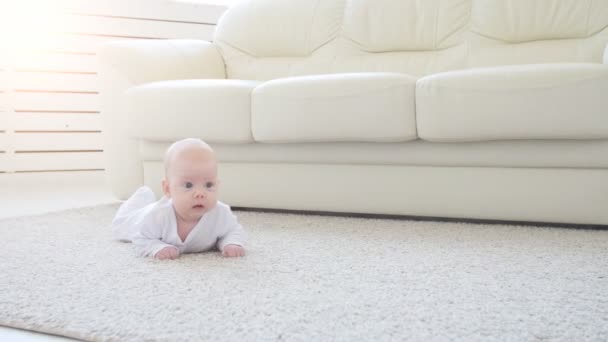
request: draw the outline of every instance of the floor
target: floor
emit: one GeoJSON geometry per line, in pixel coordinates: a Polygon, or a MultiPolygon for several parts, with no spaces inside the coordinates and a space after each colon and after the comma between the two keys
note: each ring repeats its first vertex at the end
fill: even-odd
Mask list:
{"type": "Polygon", "coordinates": [[[48,212],[73,208],[91,206],[106,203],[111,203],[116,201],[106,187],[102,171],[84,171],[80,172],[62,172],[36,173],[0,174],[0,219],[18,216],[40,214],[48,212]]]}
{"type": "MultiPolygon", "coordinates": [[[[84,171],[79,172],[26,173],[20,174],[0,174],[0,219],[26,215],[33,215],[72,208],[83,207],[117,202],[106,187],[102,171],[84,171]]],[[[25,342],[58,341],[74,341],[71,339],[4,327],[0,326],[0,341],[25,342]]]]}

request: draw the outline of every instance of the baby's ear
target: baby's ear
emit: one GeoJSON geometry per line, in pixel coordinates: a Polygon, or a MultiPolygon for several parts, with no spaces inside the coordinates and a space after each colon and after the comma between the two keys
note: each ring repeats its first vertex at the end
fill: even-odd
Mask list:
{"type": "Polygon", "coordinates": [[[163,192],[166,197],[170,197],[170,188],[168,180],[165,178],[163,178],[162,183],[162,190],[163,192]]]}

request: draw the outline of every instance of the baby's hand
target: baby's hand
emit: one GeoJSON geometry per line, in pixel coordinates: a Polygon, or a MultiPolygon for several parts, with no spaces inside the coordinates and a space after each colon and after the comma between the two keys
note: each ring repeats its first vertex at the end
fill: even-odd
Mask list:
{"type": "Polygon", "coordinates": [[[167,246],[169,247],[165,247],[158,252],[156,253],[155,258],[160,260],[171,259],[175,259],[179,256],[179,252],[177,248],[172,246],[167,246]]]}
{"type": "Polygon", "coordinates": [[[238,245],[230,244],[225,246],[222,255],[226,257],[241,257],[245,256],[245,250],[242,246],[238,245]]]}

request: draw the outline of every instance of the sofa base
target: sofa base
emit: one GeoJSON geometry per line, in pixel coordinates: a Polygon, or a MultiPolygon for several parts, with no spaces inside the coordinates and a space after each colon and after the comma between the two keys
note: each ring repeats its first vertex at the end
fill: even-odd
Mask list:
{"type": "MultiPolygon", "coordinates": [[[[519,168],[467,167],[441,167],[385,165],[282,164],[278,163],[224,163],[220,165],[221,192],[220,199],[232,206],[258,208],[418,216],[580,224],[608,225],[608,169],[519,168]]],[[[160,194],[160,181],[163,173],[161,161],[146,161],[144,165],[144,183],[160,194]]]]}

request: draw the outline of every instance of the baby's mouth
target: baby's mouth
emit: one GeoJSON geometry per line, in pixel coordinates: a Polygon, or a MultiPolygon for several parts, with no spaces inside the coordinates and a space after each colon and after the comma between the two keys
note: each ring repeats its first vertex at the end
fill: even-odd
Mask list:
{"type": "Polygon", "coordinates": [[[200,204],[196,204],[198,205],[195,205],[191,208],[196,209],[203,209],[204,207],[204,205],[200,204]]]}

